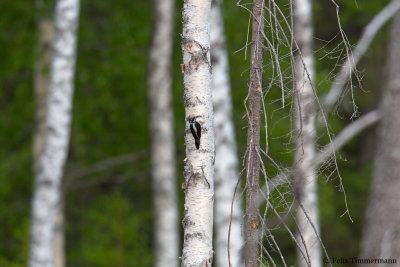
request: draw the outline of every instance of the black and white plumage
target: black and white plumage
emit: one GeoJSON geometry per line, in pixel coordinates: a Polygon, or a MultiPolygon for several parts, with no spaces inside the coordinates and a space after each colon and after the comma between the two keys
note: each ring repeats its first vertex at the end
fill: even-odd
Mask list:
{"type": "Polygon", "coordinates": [[[187,117],[187,121],[189,122],[190,129],[193,136],[195,140],[195,145],[198,150],[200,146],[201,130],[201,126],[197,119],[197,118],[201,116],[196,116],[192,114],[191,114],[187,117]]]}

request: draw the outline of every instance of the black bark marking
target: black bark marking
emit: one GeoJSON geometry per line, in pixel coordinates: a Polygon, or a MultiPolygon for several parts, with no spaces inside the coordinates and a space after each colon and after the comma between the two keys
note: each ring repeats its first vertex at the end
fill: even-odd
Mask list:
{"type": "Polygon", "coordinates": [[[185,241],[187,241],[187,240],[196,238],[199,239],[206,239],[205,235],[203,233],[197,232],[193,232],[195,233],[189,233],[185,234],[185,241]]]}
{"type": "Polygon", "coordinates": [[[183,37],[182,40],[182,50],[188,52],[191,56],[191,57],[189,61],[185,66],[184,73],[188,74],[192,74],[193,72],[197,71],[202,64],[206,64],[208,67],[211,74],[211,64],[208,59],[208,54],[210,50],[208,47],[204,47],[198,42],[194,40],[183,37]]]}
{"type": "Polygon", "coordinates": [[[182,221],[182,224],[184,228],[185,228],[189,226],[194,226],[195,224],[195,222],[190,219],[190,218],[186,216],[182,221]]]}

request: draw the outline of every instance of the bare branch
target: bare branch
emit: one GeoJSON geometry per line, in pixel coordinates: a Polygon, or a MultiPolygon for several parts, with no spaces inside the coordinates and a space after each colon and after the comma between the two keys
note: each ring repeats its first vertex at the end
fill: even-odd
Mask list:
{"type": "Polygon", "coordinates": [[[314,159],[313,164],[317,167],[319,166],[340,149],[355,136],[365,129],[372,125],[376,123],[380,120],[380,112],[377,110],[373,110],[357,119],[342,130],[331,143],[324,147],[321,152],[318,153],[314,159]]]}
{"type": "MultiPolygon", "coordinates": [[[[99,184],[112,182],[118,184],[122,183],[130,179],[123,175],[116,176],[114,175],[104,175],[104,173],[116,167],[127,164],[131,164],[144,158],[148,153],[144,151],[140,151],[140,152],[121,155],[111,157],[100,161],[91,165],[85,167],[73,168],[67,168],[64,181],[63,189],[67,191],[79,189],[84,188],[91,186],[95,186],[99,184]],[[93,179],[84,179],[91,175],[103,173],[102,175],[93,179]]],[[[143,177],[149,173],[147,171],[134,176],[136,178],[139,176],[143,177]]]]}
{"type": "MultiPolygon", "coordinates": [[[[325,146],[315,157],[313,161],[313,165],[317,168],[330,157],[333,155],[355,136],[367,128],[373,125],[379,121],[381,117],[379,110],[373,110],[357,119],[342,130],[331,143],[325,146]]],[[[268,189],[271,193],[278,187],[285,184],[289,184],[291,182],[289,178],[292,174],[292,169],[286,169],[278,174],[273,178],[268,181],[268,189]]],[[[262,192],[267,192],[267,187],[265,186],[262,190],[262,192]]],[[[260,200],[263,201],[263,199],[260,200]]]]}
{"type": "Polygon", "coordinates": [[[78,168],[72,170],[67,172],[65,176],[67,181],[71,180],[71,182],[90,175],[106,171],[117,166],[134,162],[142,158],[148,154],[144,151],[140,151],[140,152],[121,155],[115,156],[105,159],[86,167],[78,168]]]}
{"type": "Polygon", "coordinates": [[[334,105],[337,101],[342,93],[343,89],[346,84],[350,79],[358,63],[367,50],[377,33],[387,21],[393,17],[397,12],[400,8],[400,0],[394,0],[384,8],[375,16],[369,24],[365,27],[364,31],[355,48],[346,61],[343,65],[338,74],[334,80],[329,92],[324,96],[322,100],[324,107],[326,113],[331,110],[334,105]]]}

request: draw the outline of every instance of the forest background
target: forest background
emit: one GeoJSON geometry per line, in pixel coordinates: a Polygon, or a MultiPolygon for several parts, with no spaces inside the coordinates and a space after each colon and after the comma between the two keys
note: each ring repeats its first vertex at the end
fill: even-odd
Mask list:
{"type": "MultiPolygon", "coordinates": [[[[114,1],[82,1],[80,15],[71,140],[65,173],[66,259],[68,266],[151,266],[153,259],[152,229],[153,221],[151,190],[149,142],[149,121],[147,101],[147,67],[152,24],[152,3],[146,0],[116,0],[114,1]],[[99,164],[108,167],[98,169],[99,164]]],[[[34,66],[38,58],[36,47],[38,42],[37,9],[34,1],[1,1],[0,6],[0,239],[0,266],[25,266],[28,258],[30,212],[33,180],[32,138],[35,127],[35,99],[33,87],[34,66]]],[[[338,179],[326,180],[326,173],[321,173],[319,183],[321,234],[330,256],[347,258],[359,255],[360,243],[372,171],[372,161],[375,150],[376,132],[374,127],[362,132],[342,149],[338,158],[338,164],[346,191],[348,204],[354,223],[346,216],[340,217],[346,209],[342,193],[338,192],[338,179]]],[[[249,15],[233,1],[224,1],[223,11],[230,64],[234,119],[239,152],[241,158],[246,148],[245,109],[243,102],[247,94],[249,57],[245,58],[245,50],[241,49],[246,43],[249,15]]],[[[387,25],[379,33],[358,66],[362,79],[362,89],[355,87],[356,103],[361,114],[377,107],[384,87],[387,35],[387,25]]],[[[334,49],[342,40],[334,37],[338,34],[336,11],[331,1],[314,1],[315,51],[319,51],[316,58],[316,82],[319,94],[325,94],[330,86],[329,74],[336,61],[321,59],[326,52],[334,49]]],[[[175,133],[177,148],[178,188],[183,181],[184,136],[185,126],[181,65],[181,1],[177,1],[173,69],[173,104],[175,115],[175,133]]],[[[277,89],[270,92],[270,100],[266,99],[269,121],[270,155],[283,166],[290,166],[293,161],[293,153],[283,153],[281,148],[289,142],[291,126],[287,111],[280,109],[279,99],[281,92],[277,89]]],[[[360,1],[338,1],[342,26],[351,44],[355,44],[365,26],[389,1],[364,0],[360,1]]],[[[353,113],[353,102],[345,96],[329,121],[329,126],[335,134],[348,124],[353,113]]],[[[280,241],[281,249],[289,262],[295,258],[295,245],[290,240],[280,239],[278,234],[275,238],[280,241]]],[[[54,8],[52,1],[45,1],[43,12],[52,14],[54,8]]],[[[180,208],[183,204],[183,191],[178,189],[180,208]]],[[[328,141],[326,136],[321,136],[321,143],[328,141]]]]}

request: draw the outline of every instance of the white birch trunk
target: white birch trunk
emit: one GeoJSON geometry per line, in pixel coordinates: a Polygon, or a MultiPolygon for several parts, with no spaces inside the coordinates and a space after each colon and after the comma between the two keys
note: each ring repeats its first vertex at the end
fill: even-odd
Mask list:
{"type": "Polygon", "coordinates": [[[54,249],[56,217],[60,207],[61,193],[61,180],[66,159],[69,141],[72,102],[76,49],[76,31],[78,22],[79,6],[79,0],[60,0],[56,2],[55,19],[55,37],[53,47],[53,58],[51,66],[49,96],[47,107],[46,130],[46,136],[42,153],[39,159],[39,164],[36,176],[32,205],[31,232],[29,264],[30,267],[47,267],[54,266],[54,249]]]}
{"type": "MultiPolygon", "coordinates": [[[[50,80],[49,70],[53,54],[51,45],[54,38],[54,26],[52,21],[47,18],[41,18],[38,23],[39,29],[39,58],[35,68],[34,86],[36,102],[36,128],[34,134],[33,148],[34,168],[35,174],[39,169],[39,160],[44,150],[44,146],[46,138],[46,128],[47,106],[48,95],[50,80]]],[[[64,235],[64,231],[63,227],[64,221],[64,217],[62,205],[61,204],[57,212],[54,252],[54,267],[65,267],[64,235]]]]}
{"type": "MultiPolygon", "coordinates": [[[[213,0],[211,11],[211,58],[213,71],[212,78],[214,117],[215,134],[216,138],[215,185],[215,214],[214,218],[216,238],[215,240],[216,260],[218,266],[222,267],[229,266],[228,255],[228,238],[229,226],[231,215],[231,204],[236,185],[239,179],[238,170],[238,161],[234,126],[232,116],[231,86],[229,78],[228,57],[226,49],[224,29],[221,8],[222,0],[213,0]]],[[[244,240],[241,229],[242,225],[242,206],[239,187],[238,193],[239,197],[236,197],[233,208],[230,236],[230,262],[232,266],[239,267],[244,265],[242,254],[242,249],[244,245],[244,240]]]]}
{"type": "Polygon", "coordinates": [[[171,103],[171,74],[170,70],[172,57],[173,34],[174,18],[174,0],[154,0],[153,15],[153,28],[148,79],[149,85],[149,96],[152,170],[153,196],[153,203],[155,218],[154,230],[155,256],[154,266],[159,267],[169,266],[176,267],[179,265],[179,243],[176,174],[175,147],[173,120],[173,111],[171,103]]]}
{"type": "Polygon", "coordinates": [[[214,189],[214,170],[215,150],[213,120],[213,112],[211,88],[210,36],[210,18],[211,0],[185,0],[183,7],[183,24],[182,45],[183,59],[182,70],[184,74],[184,99],[186,116],[192,115],[199,116],[198,121],[201,125],[202,132],[199,149],[196,149],[194,139],[187,124],[185,140],[186,147],[185,172],[185,200],[183,225],[184,229],[184,239],[182,261],[182,266],[211,266],[213,257],[212,243],[213,239],[213,211],[214,189]]]}
{"type": "Polygon", "coordinates": [[[390,38],[388,47],[387,74],[388,81],[386,90],[380,107],[382,116],[381,123],[379,126],[379,139],[375,157],[373,177],[372,180],[368,206],[366,212],[365,226],[362,247],[361,259],[396,259],[398,264],[380,264],[376,262],[372,263],[359,264],[359,266],[371,267],[386,266],[394,266],[399,264],[400,258],[400,244],[399,240],[400,232],[400,197],[399,193],[400,187],[400,141],[399,137],[400,129],[400,119],[399,115],[400,101],[400,14],[399,10],[393,19],[390,31],[390,38]]]}
{"type": "Polygon", "coordinates": [[[295,175],[296,195],[299,202],[305,209],[299,208],[297,212],[297,222],[299,227],[298,242],[304,253],[298,251],[299,265],[301,267],[309,266],[308,262],[309,260],[312,267],[317,267],[322,266],[321,249],[318,237],[314,230],[314,226],[319,234],[319,219],[316,171],[313,162],[315,155],[315,138],[316,134],[315,119],[316,115],[315,96],[313,89],[314,71],[313,43],[312,6],[311,0],[294,0],[293,5],[293,13],[294,36],[299,49],[295,58],[295,117],[296,139],[295,170],[295,175]],[[307,255],[306,249],[310,258],[305,260],[303,255],[307,255]],[[305,248],[300,238],[304,238],[305,244],[305,248]],[[305,211],[310,219],[306,217],[305,211]]]}

